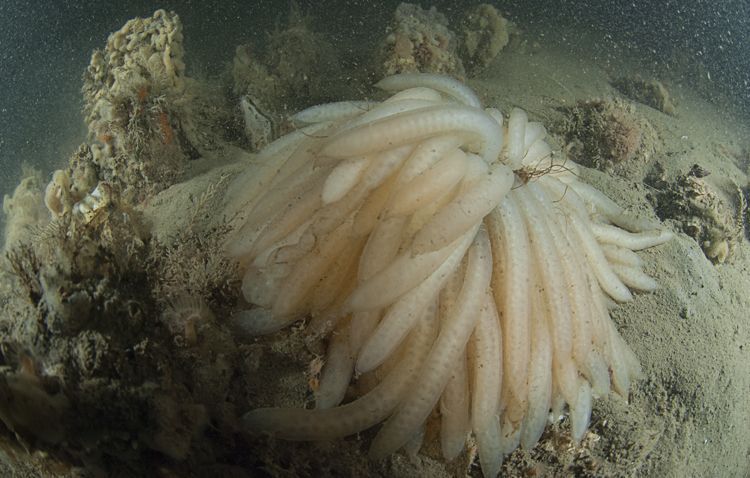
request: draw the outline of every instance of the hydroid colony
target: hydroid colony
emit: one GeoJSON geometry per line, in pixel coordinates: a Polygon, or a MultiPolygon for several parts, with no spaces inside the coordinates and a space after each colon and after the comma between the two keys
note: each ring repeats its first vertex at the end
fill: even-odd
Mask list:
{"type": "Polygon", "coordinates": [[[418,438],[432,410],[440,407],[442,455],[450,461],[463,450],[469,431],[474,435],[484,476],[496,476],[505,455],[520,445],[531,448],[541,436],[551,411],[561,412],[567,404],[573,438],[579,440],[587,428],[593,399],[613,391],[626,396],[631,380],[639,375],[639,362],[614,327],[607,310],[615,303],[632,300],[630,289],[653,290],[656,282],[641,271],[642,261],[633,251],[666,242],[672,235],[645,220],[633,219],[601,192],[577,179],[577,165],[556,159],[544,139],[546,130],[515,107],[505,125],[500,111],[483,107],[472,90],[450,78],[424,74],[403,74],[386,78],[377,85],[395,94],[382,103],[344,102],[318,106],[299,113],[295,119],[306,126],[272,143],[257,157],[260,165],[237,178],[227,193],[227,213],[237,215],[239,225],[226,247],[245,270],[241,289],[246,300],[256,306],[235,316],[237,323],[254,334],[271,333],[305,317],[312,317],[306,329],[312,337],[328,337],[328,350],[314,409],[269,408],[250,411],[243,419],[247,429],[293,440],[319,440],[348,436],[384,422],[370,446],[370,456],[380,459],[418,438]],[[370,386],[357,399],[341,404],[352,379],[370,386]]]}

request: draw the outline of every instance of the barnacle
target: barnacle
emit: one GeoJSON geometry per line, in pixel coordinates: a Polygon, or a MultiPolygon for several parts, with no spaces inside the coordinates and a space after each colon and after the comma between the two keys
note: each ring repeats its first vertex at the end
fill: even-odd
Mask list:
{"type": "Polygon", "coordinates": [[[270,408],[254,410],[243,416],[246,429],[292,440],[320,440],[348,436],[385,421],[372,443],[369,455],[382,459],[417,437],[433,409],[440,403],[442,453],[448,461],[460,454],[471,429],[485,476],[496,476],[504,456],[520,445],[532,448],[543,432],[551,409],[559,413],[568,404],[573,439],[580,440],[587,428],[593,398],[613,391],[626,396],[631,380],[639,375],[639,363],[610,320],[608,306],[632,299],[630,289],[653,290],[656,282],[641,271],[642,261],[633,251],[666,242],[672,235],[646,220],[633,218],[601,192],[579,180],[575,164],[557,159],[544,139],[546,129],[515,107],[505,128],[500,111],[482,108],[473,91],[450,78],[423,74],[401,74],[384,79],[377,86],[396,93],[381,104],[358,108],[351,102],[319,106],[298,116],[310,125],[277,140],[259,154],[259,166],[239,176],[227,191],[226,216],[236,215],[236,229],[226,249],[243,267],[242,295],[256,307],[236,314],[236,323],[251,333],[268,334],[310,315],[309,336],[330,338],[314,409],[270,408]],[[365,373],[377,385],[351,402],[341,404],[350,381],[365,373]]]}
{"type": "Polygon", "coordinates": [[[110,205],[112,201],[112,193],[111,186],[105,182],[100,182],[94,190],[89,194],[85,196],[78,202],[74,204],[72,210],[73,214],[81,217],[85,224],[90,223],[102,209],[110,205]]]}

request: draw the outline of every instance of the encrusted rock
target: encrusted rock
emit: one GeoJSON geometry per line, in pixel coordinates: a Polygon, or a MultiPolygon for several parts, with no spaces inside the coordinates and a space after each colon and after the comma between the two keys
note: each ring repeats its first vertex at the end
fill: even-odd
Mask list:
{"type": "Polygon", "coordinates": [[[473,71],[479,70],[488,66],[508,43],[512,23],[503,17],[494,6],[487,4],[482,4],[468,12],[462,23],[460,31],[461,43],[460,51],[467,68],[473,71]]]}
{"type": "Polygon", "coordinates": [[[73,203],[70,194],[70,178],[66,170],[56,170],[53,174],[52,179],[45,190],[44,202],[50,212],[56,216],[62,216],[70,211],[73,203]]]}
{"type": "Polygon", "coordinates": [[[657,203],[656,212],[663,219],[672,219],[678,222],[683,231],[698,242],[707,258],[716,263],[724,263],[730,257],[742,235],[744,224],[742,213],[744,198],[738,189],[740,213],[736,213],[705,179],[709,172],[698,165],[694,165],[688,173],[679,175],[671,181],[665,179],[662,167],[657,163],[656,168],[647,179],[648,183],[657,190],[656,199],[657,203]]]}
{"type": "Polygon", "coordinates": [[[449,29],[447,18],[433,7],[426,11],[416,4],[402,3],[396,8],[393,21],[389,29],[380,53],[382,69],[381,76],[407,72],[421,72],[449,74],[462,80],[465,76],[464,66],[458,54],[458,43],[455,33],[449,29]]]}
{"type": "MultiPolygon", "coordinates": [[[[139,202],[174,183],[189,160],[198,158],[205,151],[218,148],[216,130],[225,130],[230,113],[218,91],[186,76],[183,58],[183,39],[181,22],[175,13],[157,10],[152,17],[131,19],[119,30],[111,34],[104,50],[96,50],[84,75],[84,112],[89,131],[93,164],[99,179],[107,181],[120,191],[127,202],[139,202]]],[[[92,187],[97,181],[88,181],[92,187]]]]}
{"type": "Polygon", "coordinates": [[[564,119],[556,128],[568,144],[569,151],[576,161],[589,167],[595,167],[599,169],[608,169],[622,163],[628,162],[638,158],[648,161],[653,155],[657,138],[656,132],[648,120],[637,115],[634,106],[630,103],[617,99],[595,99],[587,101],[580,101],[573,106],[563,108],[564,119]]]}
{"type": "Polygon", "coordinates": [[[179,146],[178,130],[180,126],[175,105],[185,93],[186,86],[182,42],[182,27],[177,14],[159,10],[152,17],[131,19],[119,30],[110,35],[105,49],[95,51],[84,77],[84,111],[91,141],[98,144],[93,157],[100,178],[111,181],[124,191],[126,196],[138,201],[171,184],[179,173],[181,164],[186,158],[179,146]]]}
{"type": "Polygon", "coordinates": [[[294,3],[285,26],[270,33],[263,49],[249,44],[237,46],[232,66],[233,91],[245,126],[245,135],[251,149],[257,150],[269,142],[278,133],[284,133],[286,117],[291,113],[314,104],[328,101],[334,97],[346,96],[346,91],[341,91],[340,85],[348,83],[340,81],[343,75],[338,56],[338,51],[324,35],[314,31],[312,18],[304,14],[294,3]]]}
{"type": "Polygon", "coordinates": [[[42,177],[40,172],[36,170],[27,170],[19,185],[15,189],[12,196],[5,195],[3,201],[3,212],[5,217],[4,232],[4,250],[7,251],[17,244],[28,241],[38,229],[49,222],[50,217],[42,199],[42,177]]]}
{"type": "Polygon", "coordinates": [[[0,373],[0,420],[7,428],[26,440],[40,440],[49,444],[56,444],[62,441],[66,435],[64,416],[67,412],[70,404],[66,396],[58,390],[48,390],[40,378],[30,371],[23,370],[15,373],[0,373]]]}
{"type": "Polygon", "coordinates": [[[664,84],[657,80],[645,80],[638,76],[619,78],[613,81],[612,85],[624,95],[633,100],[647,105],[666,114],[672,115],[676,115],[676,109],[672,97],[664,84]]]}

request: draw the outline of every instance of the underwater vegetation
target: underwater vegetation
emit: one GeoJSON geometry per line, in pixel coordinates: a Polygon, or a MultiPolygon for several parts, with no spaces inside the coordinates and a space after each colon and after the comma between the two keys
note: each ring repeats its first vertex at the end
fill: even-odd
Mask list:
{"type": "Polygon", "coordinates": [[[94,52],[83,76],[83,115],[89,131],[86,140],[50,177],[28,167],[14,192],[4,198],[5,233],[0,266],[0,463],[21,474],[48,476],[375,476],[532,474],[543,461],[549,473],[595,476],[628,467],[635,448],[609,422],[628,415],[629,396],[653,385],[653,370],[644,370],[626,326],[659,304],[664,252],[694,246],[716,265],[731,261],[742,240],[744,194],[736,208],[706,180],[707,170],[665,171],[659,154],[664,130],[642,108],[673,119],[681,110],[663,82],[634,76],[611,80],[612,96],[591,96],[551,108],[551,117],[518,107],[494,108],[489,77],[524,33],[491,4],[480,5],[450,19],[436,9],[402,2],[356,64],[296,4],[257,44],[246,42],[231,48],[225,71],[210,79],[189,76],[181,21],[177,13],[158,10],[151,17],[131,19],[94,52]],[[647,184],[649,191],[637,206],[611,199],[594,174],[647,184]]]}

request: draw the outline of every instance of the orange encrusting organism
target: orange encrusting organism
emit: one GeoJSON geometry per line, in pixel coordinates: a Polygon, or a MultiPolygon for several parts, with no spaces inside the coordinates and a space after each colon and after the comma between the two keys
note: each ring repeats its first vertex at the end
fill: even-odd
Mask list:
{"type": "Polygon", "coordinates": [[[162,140],[163,144],[172,144],[174,137],[174,133],[173,129],[170,124],[168,113],[163,111],[158,114],[158,119],[161,131],[163,136],[162,140]]]}
{"type": "Polygon", "coordinates": [[[149,86],[147,85],[143,85],[138,89],[137,94],[137,96],[139,103],[144,104],[147,98],[148,98],[149,90],[149,86]]]}

